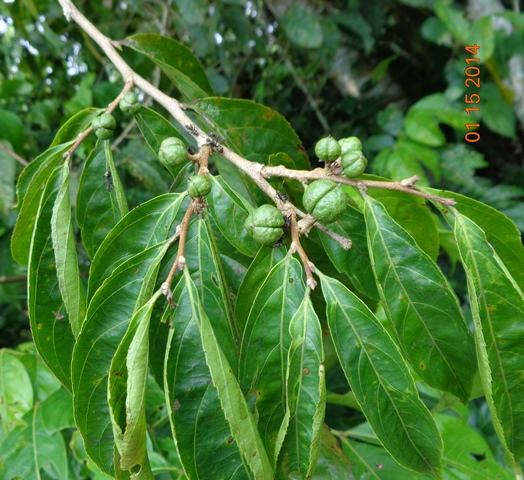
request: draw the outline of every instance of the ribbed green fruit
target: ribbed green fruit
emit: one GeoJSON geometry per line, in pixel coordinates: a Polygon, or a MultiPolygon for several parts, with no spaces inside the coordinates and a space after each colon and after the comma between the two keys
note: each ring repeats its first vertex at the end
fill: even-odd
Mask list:
{"type": "Polygon", "coordinates": [[[102,113],[102,114],[94,118],[92,122],[92,127],[94,132],[99,139],[106,140],[110,139],[113,137],[116,126],[116,121],[112,114],[106,113],[102,113]]]}
{"type": "Polygon", "coordinates": [[[175,167],[182,164],[188,160],[188,154],[187,149],[183,141],[175,137],[167,137],[162,143],[159,150],[158,155],[161,162],[166,168],[175,167]]]}
{"type": "Polygon", "coordinates": [[[361,151],[353,151],[342,155],[341,165],[343,169],[343,173],[345,177],[351,178],[355,178],[361,176],[364,172],[367,166],[368,162],[366,158],[361,151]]]}
{"type": "Polygon", "coordinates": [[[130,113],[134,115],[138,113],[141,107],[137,94],[131,91],[126,93],[120,101],[119,106],[122,112],[126,113],[130,113]]]}
{"type": "Polygon", "coordinates": [[[341,149],[339,143],[333,138],[330,136],[325,138],[324,138],[317,142],[315,148],[315,153],[319,159],[325,162],[332,162],[336,160],[341,154],[341,149]]]}
{"type": "Polygon", "coordinates": [[[212,185],[210,179],[206,176],[200,175],[196,175],[188,178],[188,188],[187,188],[189,196],[193,198],[204,197],[208,195],[211,191],[212,185]]]}
{"type": "Polygon", "coordinates": [[[329,180],[322,179],[315,181],[308,185],[304,192],[303,201],[303,205],[307,212],[311,214],[319,221],[326,224],[331,223],[337,220],[342,216],[346,209],[346,204],[347,198],[346,194],[336,182],[329,180]]]}
{"type": "Polygon", "coordinates": [[[258,242],[264,245],[273,246],[283,235],[284,218],[279,209],[272,205],[266,204],[254,210],[247,218],[245,222],[245,227],[249,234],[258,242]]]}

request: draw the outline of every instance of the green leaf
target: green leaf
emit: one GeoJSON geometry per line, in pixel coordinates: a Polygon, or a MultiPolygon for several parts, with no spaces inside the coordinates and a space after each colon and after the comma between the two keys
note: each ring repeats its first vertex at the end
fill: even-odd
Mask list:
{"type": "Polygon", "coordinates": [[[273,267],[285,257],[284,249],[278,248],[261,248],[253,260],[243,280],[238,292],[237,300],[235,306],[235,319],[241,331],[244,330],[254,299],[259,289],[273,267]]]}
{"type": "Polygon", "coordinates": [[[50,147],[54,147],[62,143],[70,142],[71,140],[75,140],[77,136],[91,126],[92,120],[99,115],[102,110],[97,108],[87,108],[77,113],[70,118],[63,124],[53,140],[53,141],[50,147]]]}
{"type": "Polygon", "coordinates": [[[435,4],[435,12],[438,18],[444,22],[455,39],[464,45],[467,45],[468,40],[470,37],[470,23],[464,18],[464,14],[459,10],[452,7],[447,0],[437,0],[435,4]]]}
{"type": "Polygon", "coordinates": [[[409,138],[424,145],[432,147],[439,147],[445,145],[445,135],[440,129],[437,123],[433,117],[433,112],[429,110],[411,108],[407,114],[404,126],[404,130],[409,138]]]}
{"type": "Polygon", "coordinates": [[[18,424],[23,423],[22,418],[33,406],[33,390],[30,378],[23,363],[16,356],[3,349],[0,352],[0,417],[2,420],[0,434],[0,443],[3,438],[5,433],[12,431],[18,424]]]}
{"type": "Polygon", "coordinates": [[[444,446],[443,460],[446,465],[445,469],[451,471],[455,478],[471,478],[482,480],[503,479],[511,480],[514,476],[496,461],[486,440],[477,430],[468,425],[465,421],[449,415],[437,414],[435,420],[442,435],[444,446]]]}
{"type": "Polygon", "coordinates": [[[45,429],[44,424],[43,412],[45,403],[54,401],[54,397],[50,397],[44,404],[37,403],[33,409],[26,413],[23,419],[24,425],[17,426],[0,445],[0,458],[4,458],[0,465],[0,476],[5,479],[22,478],[29,480],[39,480],[43,478],[69,478],[68,471],[68,462],[65,442],[61,432],[50,433],[45,429]],[[52,472],[52,477],[45,476],[47,472],[52,472]]]}
{"type": "Polygon", "coordinates": [[[81,175],[77,201],[77,220],[82,232],[82,240],[89,257],[93,259],[98,248],[111,229],[128,211],[127,202],[125,198],[124,191],[114,164],[109,141],[105,140],[98,142],[95,148],[88,157],[81,175]]]}
{"type": "Polygon", "coordinates": [[[201,336],[193,309],[184,277],[172,294],[177,305],[168,324],[160,324],[161,331],[167,338],[167,348],[165,348],[164,381],[165,393],[173,435],[176,441],[180,459],[189,478],[204,479],[218,477],[239,480],[250,478],[242,466],[242,458],[235,440],[231,435],[231,429],[224,415],[216,389],[204,355],[201,336]]]}
{"type": "Polygon", "coordinates": [[[327,306],[327,316],[332,338],[342,367],[354,394],[375,433],[388,452],[402,465],[420,473],[427,473],[437,478],[441,477],[441,456],[442,446],[440,436],[430,413],[420,399],[413,379],[406,364],[397,347],[384,328],[363,302],[338,281],[325,276],[318,272],[327,306]]]}
{"type": "Polygon", "coordinates": [[[332,263],[340,273],[346,273],[357,290],[369,298],[378,299],[378,294],[371,266],[366,237],[365,232],[365,222],[362,213],[353,207],[348,205],[342,218],[337,222],[330,225],[330,229],[343,236],[352,240],[352,245],[350,249],[344,250],[341,245],[330,237],[322,233],[319,234],[322,244],[332,263]]]}
{"type": "Polygon", "coordinates": [[[6,140],[12,145],[15,151],[19,152],[23,150],[24,144],[26,137],[24,125],[22,121],[18,115],[8,110],[0,109],[0,140],[6,140]]]}
{"type": "Polygon", "coordinates": [[[492,83],[486,83],[482,89],[482,107],[481,112],[483,121],[492,131],[509,138],[516,139],[516,117],[512,105],[508,104],[497,86],[492,83]]]}
{"type": "Polygon", "coordinates": [[[437,266],[416,244],[411,236],[389,216],[381,204],[367,196],[365,212],[368,234],[368,243],[380,295],[386,312],[402,350],[418,375],[431,386],[452,393],[464,401],[469,399],[476,368],[474,342],[462,314],[458,300],[447,280],[437,266]],[[446,328],[441,328],[444,321],[446,328]]]}
{"type": "Polygon", "coordinates": [[[193,317],[195,318],[200,331],[202,344],[214,386],[217,390],[221,405],[239,449],[255,478],[273,478],[273,473],[269,459],[252,414],[227,359],[218,342],[210,322],[199,300],[198,292],[190,277],[187,266],[184,271],[184,278],[190,302],[193,317]]]}
{"type": "Polygon", "coordinates": [[[521,343],[524,333],[524,327],[518,319],[524,318],[524,296],[501,260],[488,242],[483,230],[471,220],[456,211],[454,229],[460,254],[467,276],[468,289],[475,326],[476,345],[483,388],[491,413],[495,430],[503,446],[519,460],[524,456],[524,431],[521,427],[524,423],[524,385],[519,377],[524,368],[524,358],[521,353],[521,343]]]}
{"type": "Polygon", "coordinates": [[[250,236],[245,228],[244,224],[249,214],[250,207],[244,199],[236,194],[222,178],[221,176],[211,176],[212,188],[210,195],[206,198],[209,204],[210,212],[220,231],[229,242],[244,255],[254,256],[259,248],[259,244],[250,236]]]}
{"type": "Polygon", "coordinates": [[[343,450],[355,464],[352,470],[356,479],[369,478],[379,480],[429,480],[432,476],[419,474],[406,469],[397,463],[383,447],[355,440],[343,438],[342,441],[343,450]]]}
{"type": "Polygon", "coordinates": [[[191,273],[192,278],[199,292],[199,297],[209,319],[212,323],[218,341],[226,356],[229,363],[235,374],[237,374],[239,333],[233,321],[233,310],[229,301],[228,290],[225,280],[220,259],[220,255],[208,221],[197,220],[192,223],[188,232],[186,243],[186,264],[191,273]]]}
{"type": "Polygon", "coordinates": [[[248,399],[249,404],[253,403],[258,421],[258,428],[267,450],[271,464],[275,465],[279,454],[282,438],[281,427],[285,428],[286,419],[290,416],[287,411],[285,394],[288,353],[291,343],[291,337],[288,326],[289,320],[295,314],[303,300],[305,289],[301,264],[289,255],[285,259],[278,263],[271,271],[256,295],[245,326],[242,342],[239,369],[239,378],[241,386],[248,399]]]}
{"type": "MultiPolygon", "coordinates": [[[[428,193],[448,198],[453,198],[458,202],[454,207],[462,214],[474,221],[478,226],[484,230],[487,239],[506,266],[518,284],[521,290],[524,290],[524,248],[522,244],[520,232],[512,221],[504,214],[489,206],[478,201],[453,192],[428,188],[424,188],[420,189],[428,193]]],[[[449,216],[450,212],[449,208],[435,202],[435,205],[442,211],[445,216],[449,216]]]]}
{"type": "Polygon", "coordinates": [[[71,388],[71,376],[70,369],[74,338],[60,290],[55,255],[51,239],[53,210],[55,202],[63,181],[64,168],[60,164],[54,170],[45,187],[38,211],[36,215],[37,219],[32,237],[28,270],[28,311],[34,340],[39,353],[56,377],[69,389],[71,388]]]}
{"type": "Polygon", "coordinates": [[[84,318],[86,310],[86,300],[85,291],[79,275],[78,260],[76,248],[76,242],[71,221],[71,210],[69,184],[69,162],[65,161],[63,167],[62,182],[53,207],[51,222],[51,235],[55,258],[59,286],[65,308],[68,314],[73,335],[77,336],[84,318]]]}
{"type": "Polygon", "coordinates": [[[368,192],[371,197],[380,201],[386,209],[388,214],[403,228],[411,235],[416,242],[419,248],[427,254],[432,260],[436,261],[440,250],[440,241],[436,223],[433,215],[427,206],[426,200],[420,197],[392,190],[380,189],[369,189],[368,192]]]}
{"type": "Polygon", "coordinates": [[[475,20],[472,25],[467,45],[474,45],[481,42],[481,47],[475,56],[480,59],[480,63],[484,63],[491,59],[495,48],[495,28],[493,19],[497,17],[490,15],[485,15],[475,20]]]}
{"type": "Polygon", "coordinates": [[[42,186],[46,184],[55,167],[62,159],[62,155],[72,144],[72,142],[50,148],[30,163],[19,176],[17,186],[18,206],[19,214],[16,222],[11,241],[11,252],[14,260],[23,265],[27,265],[29,261],[29,253],[32,233],[36,222],[39,206],[44,193],[42,186]]]}
{"type": "Polygon", "coordinates": [[[325,398],[326,392],[325,385],[324,360],[321,325],[312,305],[308,291],[299,308],[291,320],[289,327],[291,337],[291,344],[288,353],[288,361],[286,377],[288,407],[290,414],[289,426],[282,447],[279,458],[279,467],[281,474],[281,478],[312,478],[320,452],[321,439],[325,410],[325,398]]]}
{"type": "MultiPolygon", "coordinates": [[[[16,160],[3,149],[0,146],[0,165],[2,165],[2,174],[0,178],[0,214],[6,217],[8,216],[14,203],[15,197],[15,193],[16,165],[16,160]]],[[[3,145],[9,148],[12,146],[8,143],[0,142],[3,145]]]]}
{"type": "Polygon", "coordinates": [[[107,395],[108,376],[112,359],[126,331],[133,314],[150,297],[154,279],[154,273],[165,252],[166,244],[160,243],[131,257],[117,267],[111,275],[95,293],[89,304],[83,327],[78,337],[73,354],[72,369],[75,419],[84,439],[87,453],[103,471],[109,474],[113,474],[113,440],[107,395]]]}
{"type": "Polygon", "coordinates": [[[147,426],[145,413],[146,407],[146,396],[148,377],[149,328],[152,310],[161,293],[159,289],[148,302],[135,312],[129,324],[128,329],[117,350],[111,363],[111,373],[109,377],[108,398],[116,448],[118,449],[121,469],[125,470],[140,471],[140,478],[154,478],[150,468],[146,445],[146,434],[147,426]]]}
{"type": "Polygon", "coordinates": [[[156,34],[138,34],[127,38],[123,44],[132,48],[136,51],[146,55],[152,61],[162,69],[162,70],[185,97],[189,101],[215,94],[214,93],[204,69],[199,61],[193,54],[187,46],[171,38],[156,34]]]}
{"type": "MultiPolygon", "coordinates": [[[[277,112],[267,107],[248,100],[212,97],[196,101],[194,105],[195,111],[205,119],[210,120],[215,124],[220,126],[220,134],[225,138],[227,146],[249,160],[267,165],[271,154],[285,153],[291,157],[298,169],[309,169],[309,162],[301,146],[301,141],[287,120],[277,112]]],[[[250,184],[254,189],[254,183],[250,184]]]]}
{"type": "Polygon", "coordinates": [[[316,480],[334,480],[349,479],[353,478],[351,467],[352,463],[345,454],[341,448],[337,440],[331,432],[328,426],[324,424],[322,430],[319,461],[313,478],[316,480]]]}
{"type": "Polygon", "coordinates": [[[309,9],[299,5],[294,5],[286,11],[280,22],[284,32],[289,40],[300,47],[307,48],[317,48],[321,46],[323,41],[323,36],[322,29],[318,16],[309,9]]]}
{"type": "Polygon", "coordinates": [[[132,210],[116,224],[106,237],[98,249],[91,265],[89,281],[88,295],[90,299],[95,292],[117,267],[131,257],[145,250],[166,240],[171,231],[176,218],[184,213],[179,210],[187,196],[178,194],[164,194],[145,202],[138,207],[132,210]]]}

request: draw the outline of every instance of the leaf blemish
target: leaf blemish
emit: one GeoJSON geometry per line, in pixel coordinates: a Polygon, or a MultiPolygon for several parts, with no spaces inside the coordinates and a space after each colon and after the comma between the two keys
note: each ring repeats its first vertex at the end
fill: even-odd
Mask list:
{"type": "Polygon", "coordinates": [[[302,372],[304,375],[308,375],[310,373],[310,369],[306,367],[304,367],[302,371],[302,372]]]}

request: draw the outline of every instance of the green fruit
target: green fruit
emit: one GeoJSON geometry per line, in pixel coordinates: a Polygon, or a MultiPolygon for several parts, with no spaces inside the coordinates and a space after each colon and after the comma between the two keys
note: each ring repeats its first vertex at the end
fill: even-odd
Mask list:
{"type": "Polygon", "coordinates": [[[351,178],[355,178],[361,176],[364,172],[367,166],[368,162],[366,158],[361,151],[353,151],[342,155],[341,165],[343,169],[343,173],[345,177],[351,178]]]}
{"type": "Polygon", "coordinates": [[[346,209],[346,204],[347,198],[346,194],[336,182],[329,180],[322,179],[313,182],[306,187],[303,198],[303,203],[306,211],[314,216],[319,221],[323,223],[331,223],[339,219],[343,214],[346,209]]]}
{"type": "Polygon", "coordinates": [[[129,91],[123,97],[120,102],[119,106],[121,110],[125,113],[130,113],[134,115],[138,113],[141,107],[141,105],[138,100],[137,94],[135,92],[129,91]]]}
{"type": "Polygon", "coordinates": [[[266,204],[254,210],[247,218],[245,222],[245,227],[249,234],[258,242],[264,245],[273,246],[283,235],[283,227],[285,222],[282,214],[279,209],[272,205],[266,204]]]}
{"type": "Polygon", "coordinates": [[[341,149],[339,143],[333,138],[330,136],[325,138],[324,138],[317,142],[315,148],[315,153],[320,160],[327,162],[333,162],[339,157],[341,153],[341,149]]]}
{"type": "Polygon", "coordinates": [[[210,179],[206,176],[200,175],[196,175],[188,178],[188,187],[187,189],[190,197],[194,198],[203,197],[207,196],[210,193],[212,186],[210,179]]]}
{"type": "Polygon", "coordinates": [[[113,137],[116,126],[116,121],[113,115],[106,113],[102,113],[102,114],[94,118],[92,122],[92,127],[94,132],[99,139],[106,140],[110,139],[113,137]]]}
{"type": "Polygon", "coordinates": [[[185,145],[183,141],[175,137],[167,137],[162,143],[159,150],[158,155],[161,162],[166,168],[176,167],[184,163],[188,160],[188,153],[185,145]]]}
{"type": "Polygon", "coordinates": [[[341,149],[341,156],[350,152],[357,151],[362,152],[362,143],[357,137],[353,136],[348,138],[340,139],[338,142],[341,149]]]}

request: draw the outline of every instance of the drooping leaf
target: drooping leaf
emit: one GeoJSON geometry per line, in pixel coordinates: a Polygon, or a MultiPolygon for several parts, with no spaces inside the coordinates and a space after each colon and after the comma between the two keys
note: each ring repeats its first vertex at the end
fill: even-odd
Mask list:
{"type": "Polygon", "coordinates": [[[318,272],[327,306],[327,316],[332,338],[342,367],[355,396],[374,431],[388,452],[402,465],[417,472],[429,474],[440,479],[442,467],[441,462],[442,442],[433,418],[419,397],[414,381],[404,360],[395,344],[384,328],[363,302],[338,281],[325,276],[318,272]]]}
{"type": "Polygon", "coordinates": [[[169,37],[150,33],[146,34],[137,34],[127,38],[123,44],[145,55],[161,68],[162,70],[185,97],[189,101],[215,94],[214,93],[204,69],[199,61],[193,54],[187,46],[169,37]]]}
{"type": "Polygon", "coordinates": [[[28,311],[34,340],[39,353],[51,370],[67,388],[71,389],[71,374],[70,369],[74,338],[71,326],[60,290],[55,255],[51,238],[53,209],[59,191],[63,182],[62,178],[64,170],[60,164],[54,170],[51,176],[45,185],[43,194],[36,217],[36,222],[32,237],[28,270],[28,311]]]}
{"type": "Polygon", "coordinates": [[[284,249],[278,248],[261,248],[253,260],[249,268],[239,289],[237,301],[235,305],[235,319],[241,331],[244,330],[252,305],[254,299],[260,287],[267,276],[274,266],[282,260],[285,256],[284,249]]]}
{"type": "Polygon", "coordinates": [[[201,336],[188,293],[184,277],[173,291],[174,300],[177,304],[168,323],[158,325],[167,337],[167,346],[165,350],[164,373],[164,386],[173,435],[176,440],[180,459],[189,478],[201,479],[218,477],[239,480],[250,478],[242,464],[242,458],[235,440],[231,435],[231,429],[221,408],[218,392],[213,383],[211,374],[207,365],[203,349],[201,336]]]}
{"type": "Polygon", "coordinates": [[[53,207],[51,222],[51,231],[52,243],[55,255],[56,268],[58,276],[58,282],[64,305],[68,315],[73,335],[77,336],[84,318],[86,310],[86,301],[85,290],[79,275],[78,260],[76,248],[76,242],[71,221],[71,211],[69,181],[69,162],[65,161],[63,167],[62,182],[53,207]]]}
{"type": "Polygon", "coordinates": [[[111,373],[109,377],[108,398],[115,442],[119,455],[119,467],[123,470],[140,471],[140,478],[154,478],[150,468],[146,444],[146,435],[147,425],[145,413],[148,375],[149,334],[149,324],[153,307],[161,293],[159,289],[149,301],[136,311],[131,320],[128,329],[117,350],[111,363],[111,373]]]}
{"type": "Polygon", "coordinates": [[[236,441],[239,449],[255,478],[272,478],[273,472],[266,450],[261,438],[254,418],[231,367],[215,336],[213,328],[200,302],[196,288],[190,277],[187,266],[183,274],[191,306],[192,314],[195,318],[200,331],[202,344],[214,386],[217,390],[221,405],[226,418],[229,423],[233,437],[236,441]]]}
{"type": "Polygon", "coordinates": [[[485,396],[490,407],[494,427],[503,446],[519,460],[524,456],[524,385],[519,377],[524,368],[524,358],[521,352],[524,327],[519,320],[524,318],[524,295],[497,254],[488,242],[482,229],[475,222],[455,211],[455,218],[454,230],[462,262],[466,271],[471,307],[475,324],[475,334],[480,373],[485,396]]]}
{"type": "Polygon", "coordinates": [[[55,167],[62,159],[62,154],[72,145],[72,141],[49,149],[31,162],[29,164],[20,175],[17,184],[18,208],[19,212],[13,233],[11,243],[11,250],[13,258],[20,264],[27,265],[29,261],[29,253],[32,233],[37,219],[37,213],[44,190],[41,186],[46,184],[55,167]]]}
{"type": "Polygon", "coordinates": [[[227,287],[222,268],[218,249],[214,241],[209,222],[199,220],[193,222],[188,232],[186,247],[186,264],[191,273],[191,277],[199,292],[199,298],[205,310],[208,319],[212,322],[215,335],[231,367],[236,375],[238,367],[238,355],[240,334],[234,324],[232,307],[229,300],[227,287]]]}
{"type": "Polygon", "coordinates": [[[352,242],[351,248],[346,250],[337,242],[323,233],[319,233],[322,244],[331,261],[337,270],[342,273],[346,273],[357,290],[367,296],[374,299],[378,299],[378,294],[371,266],[366,237],[365,232],[365,222],[362,213],[352,206],[348,205],[343,216],[339,221],[329,225],[330,229],[346,238],[349,238],[352,242]]]}
{"type": "Polygon", "coordinates": [[[288,324],[302,302],[305,291],[302,268],[299,262],[290,256],[288,256],[273,268],[254,299],[246,324],[243,335],[239,367],[239,376],[240,384],[250,403],[254,404],[255,414],[258,419],[258,428],[264,442],[271,463],[275,466],[289,417],[285,396],[288,353],[291,343],[291,337],[288,324]]]}
{"type": "Polygon", "coordinates": [[[380,294],[387,314],[402,350],[415,370],[429,385],[452,393],[465,401],[469,399],[474,375],[476,371],[476,363],[473,339],[468,329],[457,298],[448,282],[436,264],[417,245],[409,234],[391,218],[381,204],[367,196],[365,211],[369,248],[380,294]]]}
{"type": "Polygon", "coordinates": [[[249,208],[247,203],[242,197],[238,196],[220,176],[211,176],[212,188],[210,195],[206,198],[209,204],[211,214],[221,232],[228,241],[244,255],[253,256],[258,251],[259,246],[247,232],[244,225],[246,219],[249,214],[249,208]]]}
{"type": "Polygon", "coordinates": [[[324,358],[322,342],[322,333],[320,323],[307,292],[299,308],[291,320],[289,326],[291,337],[291,343],[288,353],[288,360],[286,376],[287,394],[287,402],[290,415],[289,426],[282,447],[279,458],[279,478],[312,478],[319,457],[325,408],[325,397],[324,358]]]}
{"type": "MultiPolygon", "coordinates": [[[[522,291],[524,288],[524,247],[521,240],[521,234],[513,222],[504,214],[489,206],[478,201],[453,192],[428,188],[422,188],[422,190],[429,193],[447,198],[453,198],[458,202],[454,207],[462,214],[469,218],[479,226],[485,232],[487,239],[510,272],[512,276],[517,282],[522,291]]],[[[449,208],[443,206],[435,203],[441,210],[445,216],[449,216],[450,212],[449,208]]]]}
{"type": "Polygon", "coordinates": [[[113,453],[114,443],[107,399],[107,387],[111,361],[126,331],[133,314],[151,295],[158,265],[165,252],[166,243],[160,243],[133,256],[118,266],[104,283],[95,293],[89,304],[83,327],[77,339],[73,356],[72,367],[75,419],[84,439],[86,451],[103,472],[113,474],[113,453]]]}
{"type": "Polygon", "coordinates": [[[81,175],[77,201],[77,221],[82,231],[82,240],[89,257],[93,259],[98,248],[113,226],[129,211],[123,188],[114,164],[109,141],[104,140],[98,142],[95,148],[88,157],[81,175]]]}
{"type": "Polygon", "coordinates": [[[134,255],[167,239],[172,229],[173,224],[185,199],[185,195],[175,194],[166,194],[154,198],[144,203],[132,210],[118,222],[105,238],[97,251],[90,270],[89,285],[89,299],[102,284],[105,279],[109,277],[116,267],[134,255]]]}
{"type": "Polygon", "coordinates": [[[423,251],[434,261],[437,259],[440,249],[439,237],[436,223],[424,199],[420,197],[392,190],[380,189],[369,189],[368,193],[371,197],[380,201],[384,206],[391,217],[414,238],[419,248],[423,251]]]}

